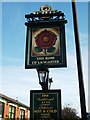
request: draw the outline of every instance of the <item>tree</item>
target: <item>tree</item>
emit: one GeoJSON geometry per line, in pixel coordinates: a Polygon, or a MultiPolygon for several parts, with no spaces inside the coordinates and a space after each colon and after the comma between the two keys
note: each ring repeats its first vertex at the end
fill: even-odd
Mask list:
{"type": "Polygon", "coordinates": [[[80,117],[77,116],[77,112],[76,109],[72,108],[68,106],[65,106],[62,111],[62,120],[76,120],[80,117]]]}

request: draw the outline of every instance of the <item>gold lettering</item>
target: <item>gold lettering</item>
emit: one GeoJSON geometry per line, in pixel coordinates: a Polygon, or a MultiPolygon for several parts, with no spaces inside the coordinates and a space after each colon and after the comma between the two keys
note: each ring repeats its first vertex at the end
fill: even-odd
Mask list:
{"type": "Polygon", "coordinates": [[[54,113],[57,113],[57,110],[54,110],[54,113]]]}
{"type": "Polygon", "coordinates": [[[53,60],[51,61],[33,61],[32,64],[44,64],[42,63],[47,64],[54,64],[54,63],[58,64],[59,62],[59,60],[53,60]]]}
{"type": "Polygon", "coordinates": [[[57,113],[57,110],[47,110],[47,113],[57,113]]]}
{"type": "Polygon", "coordinates": [[[51,99],[47,98],[40,98],[42,99],[39,98],[36,100],[40,101],[44,101],[48,100],[49,101],[53,101],[55,99],[53,98],[49,98],[51,99]]]}
{"type": "Polygon", "coordinates": [[[53,107],[46,107],[43,106],[39,107],[39,109],[53,109],[53,107]]]}
{"type": "Polygon", "coordinates": [[[44,60],[44,57],[37,57],[37,60],[44,60]]]}
{"type": "Polygon", "coordinates": [[[50,101],[46,101],[46,104],[50,104],[50,101]]]}
{"type": "Polygon", "coordinates": [[[44,94],[44,95],[41,96],[43,97],[49,97],[49,95],[48,94],[44,94]]]}
{"type": "Polygon", "coordinates": [[[41,116],[50,116],[50,114],[41,114],[41,116]]]}
{"type": "Polygon", "coordinates": [[[54,61],[55,57],[45,57],[45,60],[49,60],[53,59],[54,61]]]}
{"type": "Polygon", "coordinates": [[[48,61],[43,61],[44,64],[48,63],[46,62],[48,61]]]}
{"type": "Polygon", "coordinates": [[[44,113],[47,111],[43,110],[43,114],[44,113]]]}
{"type": "Polygon", "coordinates": [[[32,64],[37,64],[37,61],[32,61],[32,64]]]}
{"type": "Polygon", "coordinates": [[[41,110],[35,110],[34,113],[41,113],[43,111],[41,110]]]}

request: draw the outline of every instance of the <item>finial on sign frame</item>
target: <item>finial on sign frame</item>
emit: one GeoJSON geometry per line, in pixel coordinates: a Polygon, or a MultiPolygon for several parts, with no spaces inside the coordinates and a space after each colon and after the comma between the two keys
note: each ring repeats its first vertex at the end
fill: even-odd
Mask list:
{"type": "Polygon", "coordinates": [[[45,4],[44,6],[40,7],[40,11],[51,11],[52,9],[52,7],[48,5],[45,4]]]}

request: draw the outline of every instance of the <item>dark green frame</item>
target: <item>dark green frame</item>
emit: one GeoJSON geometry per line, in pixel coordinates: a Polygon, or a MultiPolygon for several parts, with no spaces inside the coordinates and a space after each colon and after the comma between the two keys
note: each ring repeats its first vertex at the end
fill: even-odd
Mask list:
{"type": "MultiPolygon", "coordinates": [[[[61,67],[65,67],[67,66],[66,57],[66,50],[65,35],[65,21],[61,20],[63,21],[59,20],[61,21],[46,22],[37,23],[37,22],[32,23],[28,23],[26,24],[27,28],[27,32],[26,45],[26,50],[25,63],[25,67],[26,69],[39,68],[41,67],[41,65],[44,67],[52,68],[61,67]],[[36,58],[31,56],[32,42],[32,29],[39,28],[53,28],[57,27],[60,29],[60,55],[56,56],[44,56],[46,57],[55,57],[55,60],[59,60],[60,63],[56,64],[55,63],[51,64],[34,64],[36,65],[32,64],[32,61],[36,61],[37,56],[36,58]]],[[[42,57],[43,57],[43,56],[39,56],[42,57]]]]}
{"type": "MultiPolygon", "coordinates": [[[[61,90],[50,90],[46,91],[38,90],[31,90],[30,93],[30,109],[31,107],[30,112],[30,120],[35,120],[44,119],[43,117],[42,119],[40,115],[38,115],[39,117],[37,118],[34,113],[34,107],[36,110],[37,106],[34,106],[35,104],[36,99],[34,99],[36,93],[37,96],[37,94],[41,94],[42,96],[43,92],[45,94],[56,94],[57,96],[57,112],[58,110],[57,114],[56,112],[57,118],[56,117],[54,118],[53,116],[53,120],[61,120],[62,116],[61,118],[61,90]]],[[[52,118],[47,118],[48,120],[52,118]]],[[[52,117],[51,115],[50,117],[52,117]]],[[[54,106],[54,105],[53,104],[53,106],[54,106]]],[[[54,114],[55,116],[55,113],[54,114]]]]}

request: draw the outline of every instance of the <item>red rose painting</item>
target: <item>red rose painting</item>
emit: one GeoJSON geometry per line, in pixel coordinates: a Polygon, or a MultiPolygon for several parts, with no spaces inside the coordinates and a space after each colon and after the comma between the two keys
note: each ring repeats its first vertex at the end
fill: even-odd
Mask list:
{"type": "Polygon", "coordinates": [[[60,33],[59,28],[35,28],[37,29],[33,29],[32,32],[32,56],[46,56],[55,55],[59,55],[60,53],[60,33]]]}
{"type": "Polygon", "coordinates": [[[55,51],[55,47],[52,46],[54,46],[57,39],[57,35],[53,32],[49,30],[48,30],[44,29],[46,30],[40,32],[40,33],[36,35],[35,40],[37,46],[35,47],[35,51],[38,52],[42,52],[43,51],[46,55],[48,51],[50,53],[51,53],[55,51]]]}

